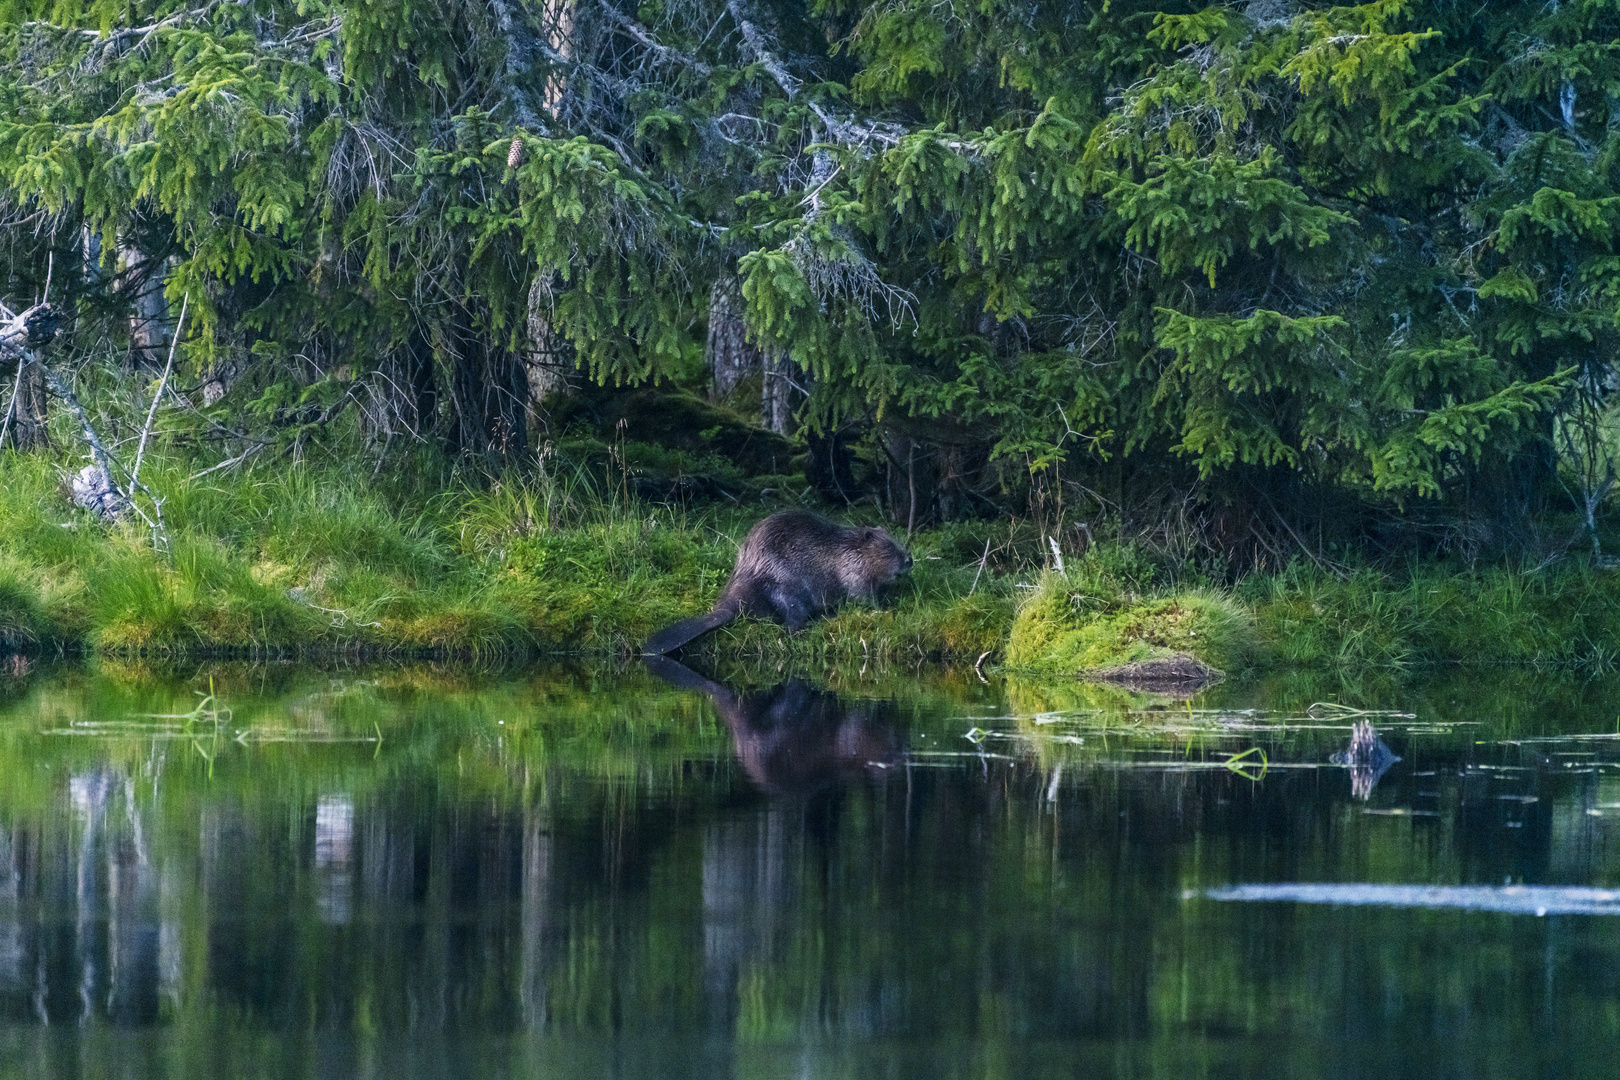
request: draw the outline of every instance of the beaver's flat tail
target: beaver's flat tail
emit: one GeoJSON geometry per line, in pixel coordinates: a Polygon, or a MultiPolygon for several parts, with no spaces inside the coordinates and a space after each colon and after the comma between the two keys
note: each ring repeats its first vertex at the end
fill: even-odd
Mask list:
{"type": "Polygon", "coordinates": [[[735,606],[719,606],[707,614],[678,621],[658,631],[648,639],[641,650],[643,655],[664,655],[682,647],[702,635],[735,619],[737,612],[735,606]]]}

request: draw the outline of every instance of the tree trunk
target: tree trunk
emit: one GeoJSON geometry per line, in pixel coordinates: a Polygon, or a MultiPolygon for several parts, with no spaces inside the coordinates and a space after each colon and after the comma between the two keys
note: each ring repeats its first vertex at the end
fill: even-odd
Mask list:
{"type": "Polygon", "coordinates": [[[573,369],[572,356],[567,342],[554,332],[550,320],[550,283],[545,276],[538,276],[529,293],[527,322],[529,350],[525,358],[525,370],[528,389],[526,415],[531,426],[539,423],[544,407],[550,399],[572,392],[569,376],[573,369]]]}
{"type": "Polygon", "coordinates": [[[107,274],[101,260],[102,252],[100,233],[86,225],[81,228],[80,244],[82,253],[81,271],[83,287],[89,292],[96,292],[105,287],[107,274]]]}
{"type": "Polygon", "coordinates": [[[41,303],[15,314],[0,302],[0,359],[10,359],[13,364],[0,384],[0,444],[10,445],[21,451],[49,448],[47,374],[32,352],[33,347],[42,346],[54,338],[60,325],[60,315],[49,304],[41,303]]]}
{"type": "MultiPolygon", "coordinates": [[[[201,390],[204,403],[211,406],[223,399],[239,377],[249,370],[260,334],[249,322],[247,316],[267,301],[274,292],[277,283],[275,275],[267,274],[256,280],[250,275],[241,275],[221,288],[215,301],[215,313],[220,331],[219,348],[215,359],[203,376],[201,390]]],[[[327,349],[326,354],[331,355],[336,350],[327,349]]]]}
{"type": "Polygon", "coordinates": [[[169,319],[168,305],[164,294],[165,284],[164,261],[150,257],[137,248],[123,248],[120,253],[125,266],[125,279],[122,290],[131,306],[129,325],[132,358],[138,366],[159,369],[164,365],[173,328],[169,319]]]}
{"type": "MultiPolygon", "coordinates": [[[[543,6],[543,29],[548,46],[556,55],[569,60],[573,55],[574,0],[546,0],[543,6]]],[[[567,78],[554,70],[546,79],[543,94],[543,105],[548,115],[554,120],[559,118],[563,96],[567,88],[567,78]]]]}
{"type": "Polygon", "coordinates": [[[450,451],[514,459],[527,449],[527,404],[530,394],[524,362],[504,349],[491,348],[470,312],[460,308],[452,320],[444,346],[450,357],[450,377],[447,444],[450,451]]]}
{"type": "Polygon", "coordinates": [[[941,484],[941,456],[938,448],[916,438],[905,430],[889,426],[880,436],[885,461],[887,465],[884,495],[889,508],[890,520],[909,531],[938,521],[937,499],[941,484]]]}
{"type": "Polygon", "coordinates": [[[6,404],[0,405],[0,426],[7,429],[6,444],[21,452],[26,452],[50,448],[48,433],[48,398],[44,375],[37,364],[25,364],[19,379],[14,368],[9,377],[0,383],[6,396],[6,404]],[[8,406],[12,410],[8,426],[4,420],[4,411],[8,406]],[[14,402],[11,392],[14,387],[16,391],[14,402]]]}
{"type": "Polygon", "coordinates": [[[763,383],[762,388],[762,423],[768,430],[781,435],[790,435],[794,426],[793,403],[800,395],[795,383],[796,371],[786,351],[775,346],[762,350],[763,383]]]}
{"type": "Polygon", "coordinates": [[[732,394],[747,375],[760,368],[760,353],[746,340],[746,328],[743,316],[743,301],[737,279],[733,277],[721,277],[711,287],[706,357],[711,374],[711,400],[720,401],[732,394]]]}
{"type": "Polygon", "coordinates": [[[849,434],[841,430],[833,430],[820,434],[810,431],[807,435],[808,454],[805,472],[807,481],[826,501],[844,505],[852,504],[858,493],[854,472],[855,457],[849,445],[849,434]]]}
{"type": "Polygon", "coordinates": [[[431,341],[418,323],[413,326],[407,337],[404,350],[405,373],[414,415],[411,420],[418,436],[425,439],[437,428],[440,398],[434,353],[431,341]]]}
{"type": "Polygon", "coordinates": [[[202,396],[205,406],[215,405],[227,394],[246,363],[232,351],[228,353],[209,367],[201,388],[202,396]]]}

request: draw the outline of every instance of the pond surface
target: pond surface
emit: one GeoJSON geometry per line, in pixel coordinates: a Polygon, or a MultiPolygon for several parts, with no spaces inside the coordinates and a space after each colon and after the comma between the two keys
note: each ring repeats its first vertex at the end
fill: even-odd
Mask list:
{"type": "Polygon", "coordinates": [[[1557,1077],[1609,1075],[1620,1032],[1620,713],[1614,680],[1502,671],[1452,671],[1371,685],[1293,679],[1213,688],[1189,700],[981,679],[969,672],[810,675],[542,668],[480,675],[425,667],[349,670],[218,665],[169,673],[105,663],[86,669],[4,663],[0,692],[0,1077],[923,1077],[1557,1077]]]}

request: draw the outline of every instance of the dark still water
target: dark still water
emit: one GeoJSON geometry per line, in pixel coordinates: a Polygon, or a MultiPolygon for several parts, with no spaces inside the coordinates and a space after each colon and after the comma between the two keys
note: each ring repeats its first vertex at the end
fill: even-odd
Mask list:
{"type": "Polygon", "coordinates": [[[0,1077],[924,1077],[1554,1077],[1611,1075],[1620,1038],[1620,760],[1620,711],[1613,683],[1518,672],[1453,672],[1382,684],[1288,682],[1218,687],[1188,701],[937,673],[818,677],[548,668],[486,676],[418,667],[354,671],[222,666],[162,674],[114,665],[50,669],[6,662],[0,686],[0,1077]]]}

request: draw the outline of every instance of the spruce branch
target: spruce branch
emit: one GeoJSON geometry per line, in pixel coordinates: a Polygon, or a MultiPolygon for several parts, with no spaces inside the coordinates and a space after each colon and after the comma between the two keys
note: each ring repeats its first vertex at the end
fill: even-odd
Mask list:
{"type": "MultiPolygon", "coordinates": [[[[897,145],[905,135],[905,129],[899,124],[876,121],[860,121],[851,116],[834,113],[815,101],[808,101],[807,105],[831,140],[844,146],[865,151],[873,144],[888,146],[897,145]]],[[[803,86],[803,81],[793,75],[770,48],[766,34],[745,14],[741,0],[727,0],[727,9],[738,28],[749,51],[791,102],[803,86]]]]}
{"type": "Polygon", "coordinates": [[[658,42],[640,22],[609,5],[604,5],[604,13],[617,25],[656,57],[668,63],[686,68],[702,78],[707,78],[714,72],[711,66],[696,57],[658,42]]]}

